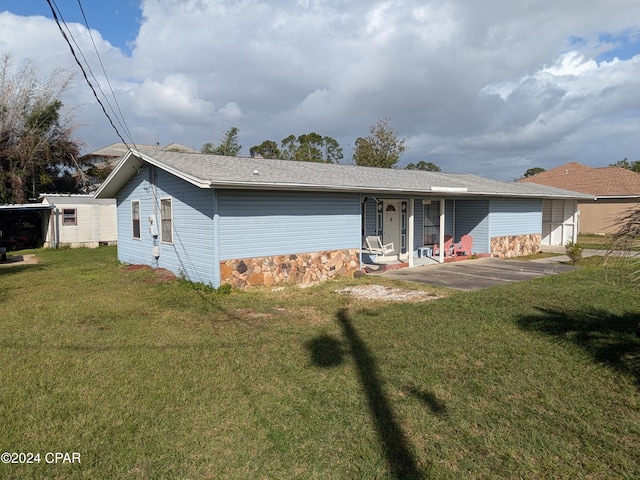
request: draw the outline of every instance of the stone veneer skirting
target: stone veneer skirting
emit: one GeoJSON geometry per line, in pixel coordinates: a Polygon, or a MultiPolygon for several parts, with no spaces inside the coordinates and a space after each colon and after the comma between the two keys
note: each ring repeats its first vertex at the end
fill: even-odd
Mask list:
{"type": "Polygon", "coordinates": [[[243,289],[253,286],[264,286],[268,287],[295,284],[307,284],[322,281],[341,276],[352,276],[360,270],[359,249],[346,250],[330,251],[252,258],[227,260],[220,263],[221,279],[221,284],[229,284],[234,287],[243,289]]]}
{"type": "Polygon", "coordinates": [[[541,234],[527,234],[525,235],[492,237],[490,247],[491,255],[501,258],[509,258],[528,255],[540,252],[541,234]]]}

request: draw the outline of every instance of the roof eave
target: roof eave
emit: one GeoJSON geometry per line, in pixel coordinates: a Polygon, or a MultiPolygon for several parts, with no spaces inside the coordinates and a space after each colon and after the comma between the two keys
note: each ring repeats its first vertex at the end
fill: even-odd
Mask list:
{"type": "Polygon", "coordinates": [[[159,161],[150,156],[146,155],[135,150],[132,150],[133,153],[145,162],[161,169],[200,188],[211,188],[211,181],[193,176],[159,161]]]}
{"type": "Polygon", "coordinates": [[[143,165],[142,161],[133,154],[131,150],[124,155],[124,156],[111,173],[98,189],[95,194],[95,198],[115,198],[117,193],[139,170],[143,165]]]}
{"type": "Polygon", "coordinates": [[[118,164],[96,192],[95,198],[114,198],[119,190],[136,174],[137,174],[146,163],[162,169],[173,175],[197,186],[201,188],[210,188],[210,181],[204,180],[191,176],[160,162],[149,156],[141,153],[131,148],[129,151],[118,164]]]}

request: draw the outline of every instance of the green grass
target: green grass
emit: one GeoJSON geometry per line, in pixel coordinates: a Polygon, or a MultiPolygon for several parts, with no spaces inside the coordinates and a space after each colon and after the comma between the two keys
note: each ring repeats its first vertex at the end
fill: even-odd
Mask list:
{"type": "MultiPolygon", "coordinates": [[[[623,283],[612,284],[604,269],[591,265],[569,273],[475,292],[447,292],[446,298],[417,304],[358,300],[335,292],[337,288],[360,283],[392,282],[375,277],[328,283],[305,289],[235,291],[225,295],[158,278],[153,272],[118,265],[113,247],[94,250],[37,251],[39,265],[0,267],[0,452],[80,452],[82,464],[0,465],[0,478],[139,478],[196,479],[298,478],[303,479],[472,478],[638,478],[640,474],[640,338],[635,334],[640,315],[640,297],[635,289],[623,283]]],[[[393,283],[415,289],[430,287],[393,283]]]]}
{"type": "MultiPolygon", "coordinates": [[[[604,254],[607,251],[611,248],[611,243],[612,235],[580,234],[578,237],[578,245],[583,248],[588,249],[602,250],[604,254]]],[[[629,246],[630,251],[640,251],[640,238],[638,238],[633,240],[632,244],[629,246]]]]}

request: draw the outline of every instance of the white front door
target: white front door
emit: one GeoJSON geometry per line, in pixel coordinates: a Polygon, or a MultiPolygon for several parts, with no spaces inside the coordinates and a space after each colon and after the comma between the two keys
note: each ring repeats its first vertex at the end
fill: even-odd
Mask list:
{"type": "Polygon", "coordinates": [[[385,200],[383,206],[383,244],[393,243],[394,249],[393,254],[399,254],[401,251],[401,231],[402,227],[401,222],[401,201],[393,200],[385,200]]]}

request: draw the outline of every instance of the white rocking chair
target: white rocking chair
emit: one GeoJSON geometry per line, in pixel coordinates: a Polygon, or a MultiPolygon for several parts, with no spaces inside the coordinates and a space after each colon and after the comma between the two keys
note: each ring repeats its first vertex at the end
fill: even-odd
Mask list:
{"type": "Polygon", "coordinates": [[[389,254],[394,252],[394,247],[393,243],[383,245],[381,237],[377,236],[366,236],[365,239],[365,243],[368,250],[371,253],[383,255],[389,254]]]}

